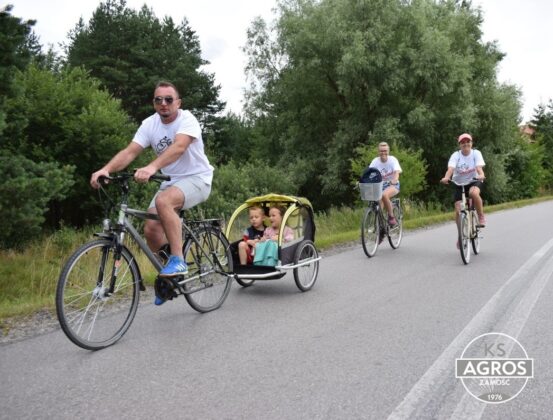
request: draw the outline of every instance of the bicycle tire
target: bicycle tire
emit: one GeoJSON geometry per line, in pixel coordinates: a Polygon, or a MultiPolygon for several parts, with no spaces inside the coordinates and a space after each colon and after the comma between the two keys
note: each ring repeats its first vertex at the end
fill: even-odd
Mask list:
{"type": "Polygon", "coordinates": [[[472,216],[472,221],[474,228],[474,235],[471,239],[472,248],[475,255],[478,255],[480,252],[480,241],[478,223],[477,215],[476,211],[473,211],[472,216]]]}
{"type": "Polygon", "coordinates": [[[362,243],[363,249],[368,258],[375,256],[376,251],[379,244],[380,229],[379,222],[379,218],[377,213],[373,207],[368,207],[365,211],[362,223],[361,231],[362,243]]]}
{"type": "Polygon", "coordinates": [[[316,248],[312,241],[308,240],[303,240],[295,251],[294,264],[298,264],[309,260],[313,260],[313,262],[309,264],[294,268],[293,271],[295,282],[298,288],[303,292],[310,290],[316,282],[319,269],[319,261],[315,261],[318,257],[318,253],[316,248]]]}
{"type": "Polygon", "coordinates": [[[233,262],[229,243],[221,230],[211,227],[200,227],[193,232],[198,242],[192,237],[188,238],[184,246],[184,257],[188,267],[188,277],[198,277],[194,280],[184,283],[185,297],[192,308],[201,313],[209,312],[220,307],[228,295],[232,284],[232,276],[226,275],[233,272],[233,262]],[[211,257],[206,257],[204,252],[211,257]]]}
{"type": "Polygon", "coordinates": [[[459,238],[459,248],[462,260],[464,264],[468,264],[470,261],[470,243],[469,245],[470,240],[469,236],[470,230],[469,221],[466,213],[461,213],[460,217],[459,238]]]}
{"type": "Polygon", "coordinates": [[[393,209],[393,215],[397,221],[397,225],[393,226],[389,226],[388,231],[388,241],[390,245],[393,249],[397,249],[400,246],[403,234],[402,215],[401,209],[399,203],[394,201],[392,211],[393,209]]]}
{"type": "Polygon", "coordinates": [[[58,281],[56,293],[56,311],[62,330],[73,343],[85,349],[98,350],[114,344],[126,333],[135,317],[139,301],[139,271],[133,256],[127,248],[122,248],[119,263],[115,261],[115,249],[110,239],[98,239],[85,244],[73,253],[63,268],[58,281]],[[107,292],[113,271],[117,273],[114,292],[108,296],[107,292]]]}

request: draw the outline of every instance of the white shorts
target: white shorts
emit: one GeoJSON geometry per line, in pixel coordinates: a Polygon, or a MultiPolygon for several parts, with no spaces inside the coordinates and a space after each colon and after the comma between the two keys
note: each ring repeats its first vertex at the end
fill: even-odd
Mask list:
{"type": "MultiPolygon", "coordinates": [[[[183,209],[189,209],[207,200],[211,191],[211,185],[205,183],[205,181],[199,176],[191,175],[193,176],[188,176],[172,184],[171,186],[180,189],[184,196],[184,204],[183,209]]],[[[153,198],[150,203],[149,208],[155,208],[155,201],[157,196],[169,186],[164,188],[160,188],[153,198]]]]}

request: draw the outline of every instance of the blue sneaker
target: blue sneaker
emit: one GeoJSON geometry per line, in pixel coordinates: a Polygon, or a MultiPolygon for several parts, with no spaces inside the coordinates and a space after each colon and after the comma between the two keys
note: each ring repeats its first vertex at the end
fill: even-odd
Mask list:
{"type": "Polygon", "coordinates": [[[165,303],[166,301],[166,300],[161,298],[157,296],[155,298],[154,304],[157,306],[159,306],[165,303]]]}
{"type": "Polygon", "coordinates": [[[182,258],[172,255],[171,255],[167,264],[161,271],[159,275],[161,277],[172,277],[187,274],[188,270],[187,265],[182,258]]]}

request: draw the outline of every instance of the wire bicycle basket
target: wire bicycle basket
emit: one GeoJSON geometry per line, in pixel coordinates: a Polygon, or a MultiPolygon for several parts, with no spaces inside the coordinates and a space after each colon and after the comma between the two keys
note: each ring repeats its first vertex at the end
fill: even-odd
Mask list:
{"type": "Polygon", "coordinates": [[[359,187],[362,200],[367,201],[379,201],[382,197],[382,187],[383,183],[381,173],[375,168],[367,167],[363,172],[359,180],[359,187]]]}

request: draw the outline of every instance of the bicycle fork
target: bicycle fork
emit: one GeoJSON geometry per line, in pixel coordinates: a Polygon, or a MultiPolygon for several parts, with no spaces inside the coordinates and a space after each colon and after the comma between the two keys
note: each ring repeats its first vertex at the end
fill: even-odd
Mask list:
{"type": "Polygon", "coordinates": [[[112,295],[114,291],[120,265],[121,265],[121,259],[122,255],[121,250],[117,251],[117,246],[114,255],[114,259],[112,268],[107,267],[110,251],[113,245],[103,247],[101,261],[98,273],[96,286],[92,293],[94,297],[100,300],[104,300],[112,295]],[[111,271],[109,275],[109,280],[106,281],[106,271],[111,271]]]}

